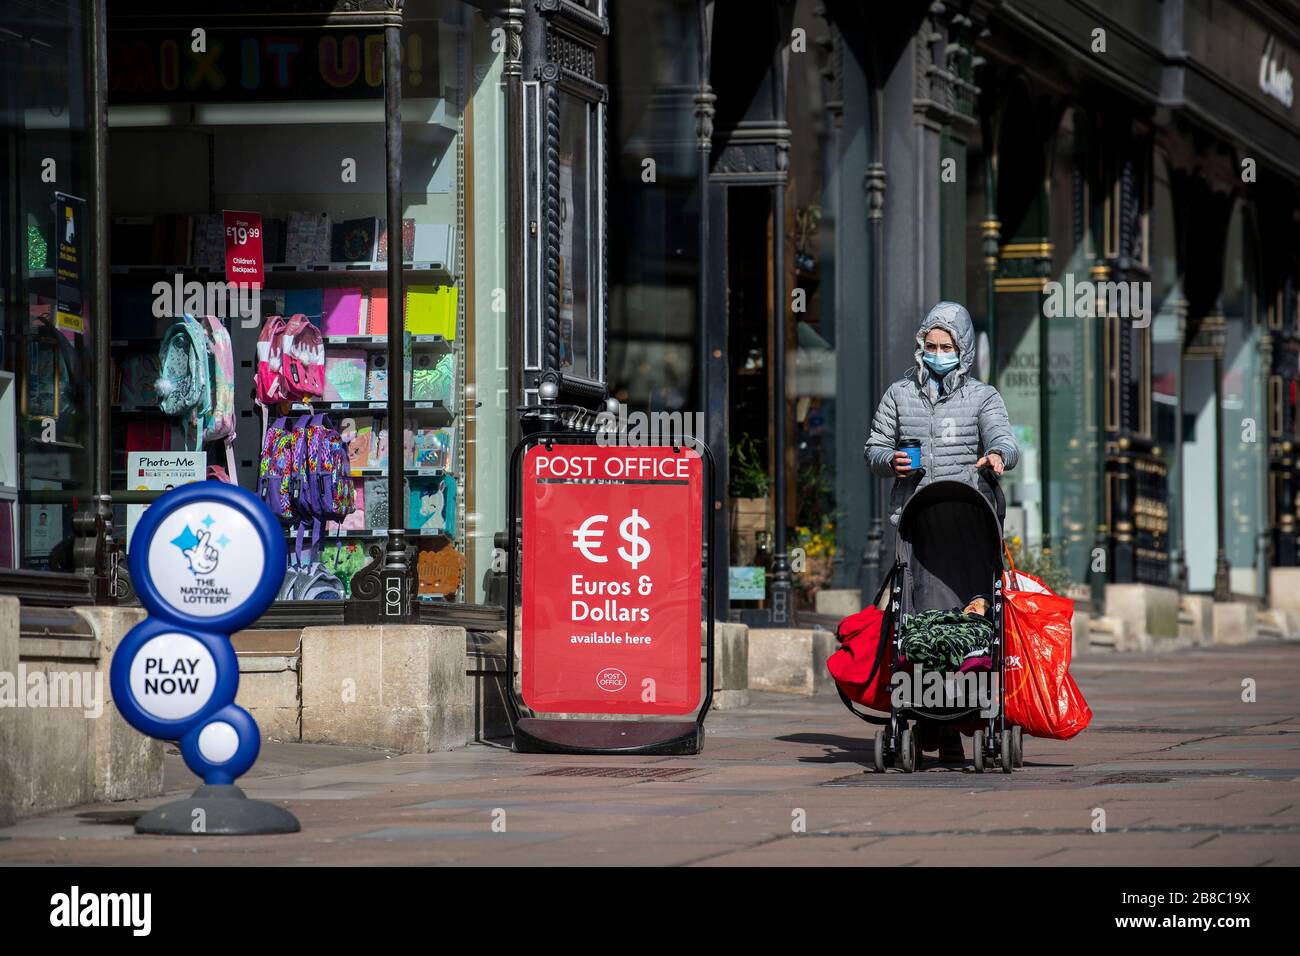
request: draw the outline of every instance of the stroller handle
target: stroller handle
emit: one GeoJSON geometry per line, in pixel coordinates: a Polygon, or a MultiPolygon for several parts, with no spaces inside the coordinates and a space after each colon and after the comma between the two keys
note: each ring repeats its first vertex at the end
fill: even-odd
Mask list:
{"type": "Polygon", "coordinates": [[[997,474],[990,465],[986,465],[978,470],[992,490],[994,496],[996,513],[1000,528],[1005,524],[1005,513],[1006,509],[1005,498],[997,474]]]}

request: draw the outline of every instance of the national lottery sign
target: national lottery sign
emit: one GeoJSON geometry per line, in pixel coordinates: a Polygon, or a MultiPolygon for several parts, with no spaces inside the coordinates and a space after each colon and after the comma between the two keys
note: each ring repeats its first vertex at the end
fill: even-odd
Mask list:
{"type": "Polygon", "coordinates": [[[703,470],[700,455],[689,448],[537,444],[526,451],[523,468],[522,627],[521,679],[524,702],[538,713],[687,714],[699,707],[701,689],[701,563],[703,470]]]}

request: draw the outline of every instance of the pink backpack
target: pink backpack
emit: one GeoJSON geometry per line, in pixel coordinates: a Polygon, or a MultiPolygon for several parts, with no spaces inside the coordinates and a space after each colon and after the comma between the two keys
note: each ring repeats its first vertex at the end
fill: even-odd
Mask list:
{"type": "Polygon", "coordinates": [[[258,403],[268,406],[281,402],[294,402],[321,398],[324,390],[324,344],[319,330],[308,321],[305,315],[295,314],[287,320],[280,316],[269,316],[261,331],[257,346],[256,391],[258,403]]]}
{"type": "Polygon", "coordinates": [[[273,405],[285,399],[281,392],[280,370],[284,331],[286,324],[284,318],[275,314],[267,318],[260,332],[256,348],[257,360],[255,375],[256,401],[265,407],[273,405]]]}
{"type": "Polygon", "coordinates": [[[309,401],[323,397],[325,378],[325,355],[324,344],[320,329],[309,322],[305,315],[296,314],[287,321],[282,340],[281,376],[284,390],[291,401],[309,401]]]}
{"type": "Polygon", "coordinates": [[[208,337],[209,355],[209,378],[212,396],[209,412],[203,417],[201,443],[221,441],[225,444],[229,482],[235,477],[235,466],[233,446],[236,435],[236,419],[234,397],[234,366],[231,340],[227,329],[220,319],[210,316],[199,320],[208,337]]]}

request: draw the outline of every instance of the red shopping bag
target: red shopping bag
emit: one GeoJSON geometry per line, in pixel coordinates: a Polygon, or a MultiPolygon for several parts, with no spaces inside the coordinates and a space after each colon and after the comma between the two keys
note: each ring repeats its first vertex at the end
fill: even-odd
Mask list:
{"type": "Polygon", "coordinates": [[[1006,590],[1004,596],[1005,705],[1008,723],[1022,727],[1025,733],[1036,737],[1068,740],[1089,725],[1093,714],[1068,671],[1071,656],[1073,600],[1049,592],[1006,590]]]}
{"type": "Polygon", "coordinates": [[[874,605],[844,619],[837,630],[837,636],[842,646],[827,659],[826,666],[837,685],[848,699],[871,709],[886,712],[890,711],[890,669],[883,657],[881,643],[883,615],[874,605]]]}

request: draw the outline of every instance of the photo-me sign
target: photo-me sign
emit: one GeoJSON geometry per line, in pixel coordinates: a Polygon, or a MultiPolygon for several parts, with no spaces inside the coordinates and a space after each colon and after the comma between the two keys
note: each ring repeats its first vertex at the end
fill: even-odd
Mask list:
{"type": "Polygon", "coordinates": [[[647,714],[688,714],[700,703],[700,659],[702,460],[689,448],[556,445],[529,448],[524,461],[524,499],[522,691],[525,703],[540,712],[647,714]]]}

